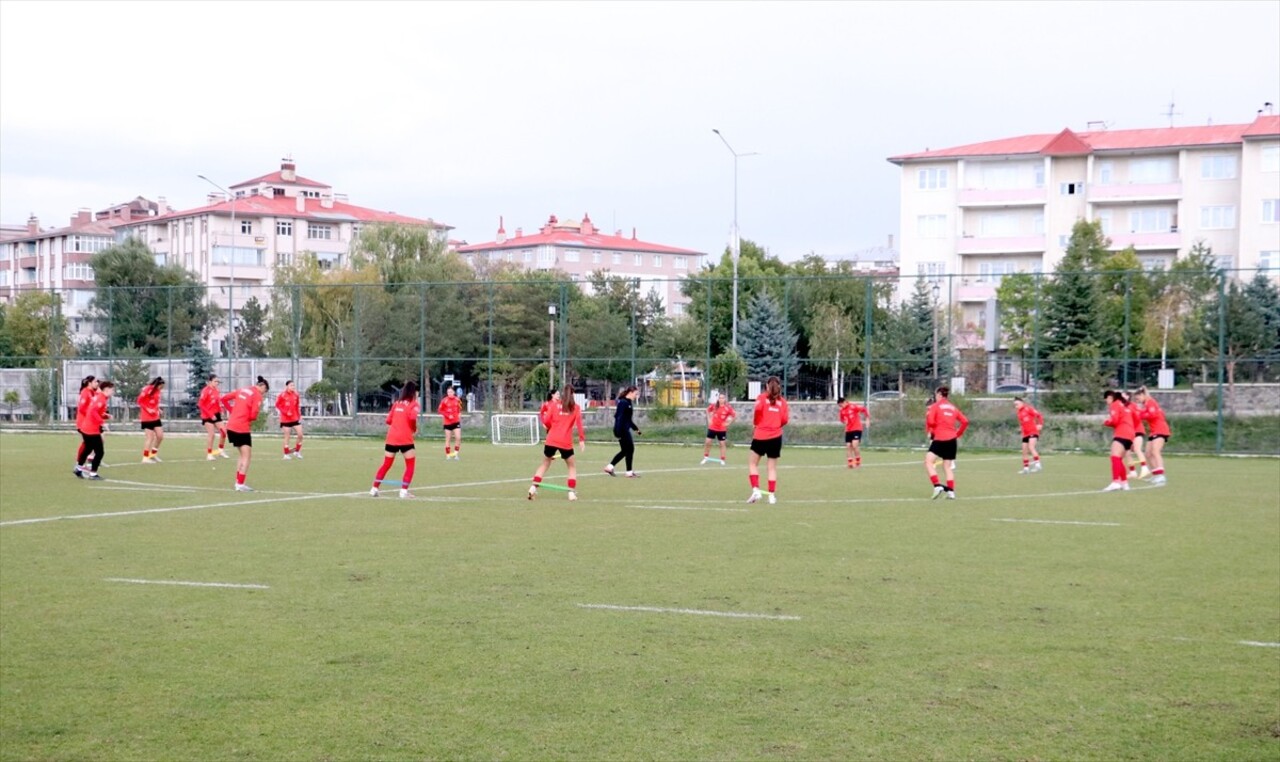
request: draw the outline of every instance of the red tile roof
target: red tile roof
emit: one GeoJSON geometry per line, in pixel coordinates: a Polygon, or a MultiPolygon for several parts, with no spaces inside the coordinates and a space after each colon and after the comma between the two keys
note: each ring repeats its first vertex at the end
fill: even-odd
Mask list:
{"type": "Polygon", "coordinates": [[[231,186],[231,188],[237,188],[264,183],[284,185],[294,185],[324,188],[332,187],[326,184],[296,175],[293,180],[287,180],[283,178],[282,171],[277,171],[272,173],[238,183],[231,186]]]}
{"type": "MultiPolygon", "coordinates": [[[[334,222],[391,223],[434,227],[438,229],[453,229],[449,226],[429,219],[425,220],[408,216],[366,208],[334,200],[330,208],[322,207],[320,199],[304,199],[304,212],[297,211],[297,197],[249,196],[234,199],[235,215],[245,217],[260,217],[267,216],[323,222],[334,222]]],[[[155,217],[135,220],[133,224],[149,224],[180,218],[212,213],[229,215],[233,206],[233,201],[222,201],[217,203],[187,210],[176,211],[155,217]]]]}
{"type": "Polygon", "coordinates": [[[647,242],[632,238],[598,233],[584,234],[576,230],[560,228],[554,228],[549,232],[540,232],[530,235],[524,235],[508,238],[502,242],[495,241],[458,247],[459,253],[471,253],[495,250],[520,249],[544,245],[551,245],[608,250],[614,250],[699,256],[703,253],[697,251],[647,242]]]}

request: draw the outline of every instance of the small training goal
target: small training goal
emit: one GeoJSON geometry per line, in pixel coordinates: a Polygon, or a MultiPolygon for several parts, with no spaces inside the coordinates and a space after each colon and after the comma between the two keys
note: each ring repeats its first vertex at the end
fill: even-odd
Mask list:
{"type": "Polygon", "coordinates": [[[537,415],[521,414],[494,414],[491,419],[491,442],[496,445],[538,445],[541,440],[540,423],[537,415]]]}

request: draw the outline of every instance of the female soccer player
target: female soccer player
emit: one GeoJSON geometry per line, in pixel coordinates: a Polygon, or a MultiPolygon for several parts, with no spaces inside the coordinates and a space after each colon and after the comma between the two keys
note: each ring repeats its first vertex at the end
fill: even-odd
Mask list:
{"type": "Polygon", "coordinates": [[[1019,474],[1027,474],[1041,471],[1042,467],[1037,447],[1038,439],[1043,427],[1044,419],[1041,413],[1020,397],[1014,397],[1015,412],[1020,425],[1022,437],[1022,468],[1019,474]]]}
{"type": "Polygon", "coordinates": [[[86,409],[81,429],[84,445],[79,456],[75,473],[77,477],[97,480],[102,478],[97,474],[105,456],[105,449],[102,435],[106,421],[112,417],[108,414],[109,399],[114,393],[114,382],[102,380],[97,391],[86,409]],[[88,470],[84,469],[85,463],[91,454],[93,459],[88,470]]]}
{"type": "Polygon", "coordinates": [[[461,436],[461,402],[457,395],[456,388],[451,385],[446,388],[445,395],[438,407],[438,412],[442,417],[442,422],[445,440],[445,450],[446,460],[460,460],[461,436]],[[455,444],[451,452],[450,444],[452,440],[455,444]]]}
{"type": "Polygon", "coordinates": [[[628,386],[621,392],[616,402],[613,435],[619,440],[620,450],[604,469],[605,474],[616,477],[615,466],[625,458],[626,466],[626,477],[635,479],[639,476],[633,469],[633,459],[635,447],[631,432],[635,431],[637,437],[643,434],[633,421],[634,401],[639,394],[636,386],[628,386]]]}
{"type": "Polygon", "coordinates": [[[283,451],[283,459],[288,460],[292,458],[303,459],[301,449],[303,438],[303,434],[300,416],[300,397],[295,388],[293,379],[285,382],[284,390],[277,398],[275,405],[280,417],[280,427],[284,432],[283,451]],[[296,436],[295,446],[290,450],[290,442],[291,436],[296,436]]]}
{"type": "Polygon", "coordinates": [[[88,409],[99,389],[99,381],[92,375],[88,375],[82,381],[76,409],[76,430],[81,436],[81,441],[78,447],[75,466],[73,473],[79,476],[80,465],[83,461],[81,457],[85,451],[85,443],[83,435],[83,429],[84,417],[88,409]]]}
{"type": "Polygon", "coordinates": [[[704,454],[700,464],[704,465],[710,461],[710,452],[713,441],[718,441],[720,457],[719,462],[721,466],[726,465],[726,449],[727,429],[736,416],[735,411],[725,399],[723,395],[719,395],[713,404],[707,408],[707,428],[706,439],[704,443],[704,454]]]}
{"type": "Polygon", "coordinates": [[[1148,466],[1145,454],[1146,430],[1141,408],[1134,399],[1136,393],[1122,392],[1133,420],[1134,432],[1134,441],[1129,453],[1131,457],[1128,467],[1128,472],[1130,476],[1147,480],[1152,474],[1148,466]]]}
{"type": "Polygon", "coordinates": [[[1171,429],[1159,404],[1150,394],[1146,386],[1141,386],[1137,391],[1135,399],[1142,404],[1142,419],[1150,425],[1150,434],[1147,445],[1147,457],[1151,466],[1151,485],[1162,486],[1166,484],[1165,470],[1163,463],[1163,447],[1171,435],[1171,429]]]}
{"type": "Polygon", "coordinates": [[[245,482],[252,455],[252,445],[251,428],[260,411],[264,394],[269,391],[269,384],[264,377],[258,375],[256,384],[226,395],[221,398],[222,404],[230,409],[230,418],[227,424],[227,435],[232,446],[237,448],[239,454],[238,458],[235,491],[246,492],[254,491],[245,482]]]}
{"type": "Polygon", "coordinates": [[[388,414],[385,422],[389,426],[384,447],[384,461],[377,471],[369,494],[373,497],[379,497],[381,484],[394,463],[396,454],[402,452],[405,466],[404,476],[400,484],[399,497],[403,499],[411,499],[415,497],[408,489],[412,480],[416,463],[415,438],[418,418],[421,412],[417,397],[418,385],[413,381],[408,381],[403,388],[388,414]]]}
{"type": "Polygon", "coordinates": [[[1119,391],[1108,390],[1103,394],[1108,406],[1109,416],[1102,424],[1113,429],[1113,438],[1110,448],[1112,482],[1101,491],[1130,490],[1124,458],[1126,452],[1131,449],[1135,432],[1131,413],[1125,395],[1119,391]]]}
{"type": "Polygon", "coordinates": [[[842,396],[838,400],[840,421],[845,424],[845,437],[847,461],[847,468],[860,467],[861,460],[860,453],[860,442],[862,435],[864,422],[869,425],[869,410],[864,406],[856,404],[842,396]]]}
{"type": "Polygon", "coordinates": [[[776,504],[777,462],[781,455],[783,440],[783,429],[789,421],[789,409],[786,401],[782,396],[780,379],[771,375],[766,382],[766,388],[757,399],[753,415],[754,430],[748,458],[748,474],[752,491],[747,503],[755,503],[761,499],[759,484],[759,462],[762,457],[767,458],[768,492],[768,504],[776,504]]]}
{"type": "Polygon", "coordinates": [[[219,457],[227,459],[224,449],[227,436],[226,427],[221,415],[223,408],[219,386],[221,380],[215,375],[211,375],[198,400],[198,408],[202,423],[207,433],[206,460],[212,461],[219,457]],[[215,434],[220,435],[219,443],[215,452],[213,445],[215,434]]]}
{"type": "Polygon", "coordinates": [[[549,429],[552,421],[555,419],[555,412],[559,409],[561,397],[559,389],[551,389],[548,393],[545,401],[541,406],[539,413],[539,419],[545,429],[549,429]]]}
{"type": "Polygon", "coordinates": [[[586,443],[581,411],[571,390],[570,394],[563,397],[559,406],[552,411],[544,446],[543,461],[534,474],[527,496],[530,501],[535,499],[543,476],[552,463],[555,455],[559,454],[568,465],[568,500],[576,501],[576,471],[575,452],[573,448],[573,429],[577,429],[580,445],[585,449],[586,443]]]}
{"type": "Polygon", "coordinates": [[[967,418],[949,399],[949,386],[939,386],[935,394],[936,402],[929,407],[926,414],[926,433],[932,438],[925,459],[925,467],[933,488],[933,500],[945,493],[948,499],[956,499],[954,469],[958,446],[958,439],[964,434],[969,422],[967,418]],[[943,461],[944,473],[946,480],[945,486],[940,484],[936,467],[939,460],[943,461]]]}
{"type": "Polygon", "coordinates": [[[136,400],[140,410],[140,426],[144,433],[144,448],[142,460],[143,464],[159,463],[158,448],[164,437],[163,426],[161,419],[161,391],[165,383],[162,377],[158,376],[147,385],[143,387],[136,400]]]}

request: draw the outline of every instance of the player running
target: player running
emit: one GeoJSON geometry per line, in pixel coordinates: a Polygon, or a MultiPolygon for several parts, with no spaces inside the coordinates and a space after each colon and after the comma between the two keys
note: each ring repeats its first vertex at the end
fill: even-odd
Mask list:
{"type": "Polygon", "coordinates": [[[1038,452],[1038,439],[1043,428],[1044,418],[1040,412],[1020,397],[1014,397],[1015,412],[1021,429],[1022,467],[1020,474],[1027,474],[1042,471],[1040,456],[1038,452]]]}
{"type": "Polygon", "coordinates": [[[933,499],[937,499],[945,492],[947,499],[956,499],[954,471],[954,461],[957,455],[958,439],[963,435],[969,424],[967,417],[949,400],[950,387],[942,386],[936,390],[936,402],[929,407],[926,416],[926,431],[931,440],[924,463],[933,488],[933,499]],[[945,486],[939,483],[936,465],[939,460],[943,460],[944,474],[946,478],[945,486]]]}
{"type": "Polygon", "coordinates": [[[707,408],[707,430],[703,457],[700,465],[704,465],[711,461],[710,454],[713,441],[718,441],[720,457],[719,462],[721,466],[726,466],[726,450],[727,428],[736,417],[736,413],[729,403],[725,401],[724,395],[718,395],[714,403],[707,408]]]}
{"type": "Polygon", "coordinates": [[[161,418],[161,391],[165,383],[162,376],[158,376],[142,388],[136,400],[140,410],[140,425],[144,435],[144,447],[142,459],[143,464],[161,463],[158,457],[158,448],[164,437],[163,426],[161,418]]]}
{"type": "Polygon", "coordinates": [[[457,396],[457,390],[452,384],[445,389],[445,395],[438,407],[438,413],[442,416],[445,441],[445,452],[446,460],[459,460],[461,444],[461,401],[457,396]],[[452,450],[450,446],[451,438],[455,445],[452,450]]]}
{"type": "Polygon", "coordinates": [[[869,424],[869,410],[865,407],[848,400],[842,396],[837,400],[839,407],[839,415],[841,422],[845,424],[845,437],[847,465],[850,469],[860,467],[861,463],[860,448],[864,424],[869,424]]]}
{"type": "Polygon", "coordinates": [[[76,409],[76,430],[81,436],[81,441],[77,450],[75,471],[79,471],[80,463],[84,462],[80,459],[86,448],[83,432],[84,417],[90,404],[99,390],[99,382],[94,375],[88,375],[82,381],[76,409]]]}
{"type": "Polygon", "coordinates": [[[543,460],[532,478],[532,483],[526,496],[530,501],[535,499],[543,476],[552,463],[557,453],[563,458],[568,468],[568,500],[576,501],[576,471],[575,452],[573,448],[573,429],[577,429],[580,445],[585,449],[586,443],[581,411],[571,390],[570,394],[563,397],[559,406],[548,410],[548,416],[544,421],[548,428],[543,451],[543,460]]]}
{"type": "Polygon", "coordinates": [[[418,386],[415,381],[408,381],[403,388],[388,414],[385,422],[389,426],[384,447],[384,460],[377,472],[369,493],[371,497],[378,497],[380,493],[380,486],[394,462],[397,453],[403,453],[405,468],[403,480],[400,484],[399,497],[403,499],[411,499],[415,497],[408,489],[412,480],[416,463],[416,455],[414,439],[417,428],[417,420],[421,412],[417,398],[418,386]]]}
{"type": "Polygon", "coordinates": [[[1124,459],[1125,453],[1132,448],[1135,433],[1132,414],[1124,394],[1119,391],[1109,390],[1104,393],[1104,398],[1107,402],[1109,415],[1102,425],[1113,429],[1113,439],[1110,446],[1110,456],[1112,476],[1112,482],[1101,491],[1126,491],[1130,489],[1124,459]]]}
{"type": "Polygon", "coordinates": [[[105,455],[105,448],[102,434],[105,430],[105,422],[111,418],[108,410],[110,397],[113,396],[115,384],[110,381],[102,381],[86,408],[80,427],[83,443],[74,473],[76,477],[97,480],[101,479],[98,472],[105,455]],[[91,454],[93,459],[87,471],[83,467],[91,454]]]}
{"type": "Polygon", "coordinates": [[[639,393],[636,386],[628,386],[620,394],[616,402],[613,434],[619,441],[620,450],[604,469],[605,474],[616,477],[615,466],[625,458],[626,471],[625,476],[629,478],[635,478],[639,476],[633,469],[633,461],[635,446],[631,433],[633,430],[638,437],[643,434],[633,420],[634,402],[639,393]]]}
{"type": "Polygon", "coordinates": [[[1142,386],[1136,391],[1135,400],[1142,404],[1142,419],[1150,425],[1150,436],[1147,443],[1147,457],[1151,466],[1151,485],[1162,486],[1166,484],[1165,471],[1163,461],[1163,447],[1171,435],[1171,430],[1162,409],[1159,404],[1150,394],[1146,386],[1142,386]]]}
{"type": "Polygon", "coordinates": [[[252,456],[252,442],[251,431],[253,422],[257,419],[263,400],[263,395],[269,391],[269,384],[264,377],[258,375],[256,384],[222,396],[221,403],[230,410],[230,418],[227,424],[227,436],[232,446],[237,448],[238,456],[235,491],[242,492],[254,492],[245,482],[252,456]]]}
{"type": "Polygon", "coordinates": [[[284,389],[276,400],[275,405],[280,417],[280,427],[284,433],[283,450],[283,460],[293,459],[304,459],[301,450],[303,434],[300,416],[300,396],[295,388],[293,379],[285,382],[284,389]],[[296,436],[295,446],[290,450],[290,440],[292,436],[296,436]]]}
{"type": "Polygon", "coordinates": [[[758,397],[753,413],[754,430],[748,458],[748,475],[752,491],[746,503],[756,503],[762,496],[759,486],[759,462],[762,457],[767,458],[767,476],[768,504],[776,504],[777,462],[781,455],[783,440],[783,430],[789,420],[789,407],[782,395],[780,378],[771,375],[766,382],[766,389],[758,397]]]}
{"type": "Polygon", "coordinates": [[[198,410],[201,417],[201,422],[207,433],[206,460],[212,461],[220,457],[225,459],[229,458],[224,449],[227,436],[226,427],[221,415],[223,408],[219,386],[220,381],[217,375],[211,375],[198,400],[198,410]],[[216,452],[213,446],[215,435],[220,435],[219,443],[216,452]]]}

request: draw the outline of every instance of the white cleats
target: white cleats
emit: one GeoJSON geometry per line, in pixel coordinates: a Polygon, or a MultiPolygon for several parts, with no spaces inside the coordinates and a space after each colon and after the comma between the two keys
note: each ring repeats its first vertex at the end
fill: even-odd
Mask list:
{"type": "Polygon", "coordinates": [[[1153,475],[1149,467],[1143,466],[1141,469],[1139,476],[1139,479],[1146,480],[1152,478],[1153,475]]]}
{"type": "Polygon", "coordinates": [[[1164,474],[1161,474],[1152,476],[1150,483],[1153,486],[1165,486],[1167,482],[1164,474]]]}
{"type": "Polygon", "coordinates": [[[719,461],[719,465],[722,466],[726,466],[726,460],[724,459],[720,459],[719,461]]]}
{"type": "Polygon", "coordinates": [[[704,456],[701,461],[699,465],[705,465],[710,461],[709,457],[704,456]]]}
{"type": "Polygon", "coordinates": [[[958,499],[954,490],[947,490],[946,495],[946,499],[953,500],[958,499]]]}
{"type": "Polygon", "coordinates": [[[575,501],[578,499],[575,491],[569,491],[567,494],[567,499],[570,501],[575,501]]]}
{"type": "Polygon", "coordinates": [[[1042,471],[1042,465],[1040,461],[1036,461],[1032,464],[1031,471],[1034,472],[1038,472],[1042,471]]]}
{"type": "Polygon", "coordinates": [[[1116,491],[1120,491],[1128,488],[1127,483],[1123,483],[1118,481],[1114,481],[1101,490],[1105,492],[1116,491]]]}
{"type": "Polygon", "coordinates": [[[616,476],[615,467],[611,464],[605,466],[603,470],[607,475],[612,476],[616,476]]]}
{"type": "Polygon", "coordinates": [[[399,499],[412,499],[416,497],[407,489],[403,488],[399,490],[399,499]]]}
{"type": "Polygon", "coordinates": [[[287,453],[283,455],[283,460],[287,461],[292,459],[292,455],[287,453]]]}
{"type": "Polygon", "coordinates": [[[1031,473],[1031,469],[1028,467],[1023,467],[1018,473],[1021,475],[1025,475],[1031,473]]]}
{"type": "Polygon", "coordinates": [[[225,459],[230,459],[229,457],[222,448],[219,448],[216,453],[220,458],[225,459]]]}
{"type": "Polygon", "coordinates": [[[212,453],[207,453],[206,457],[206,461],[215,461],[218,459],[217,456],[212,453]]]}
{"type": "Polygon", "coordinates": [[[158,456],[158,454],[153,453],[151,457],[151,460],[155,463],[162,463],[163,461],[158,456]]]}
{"type": "Polygon", "coordinates": [[[292,454],[294,459],[303,459],[303,455],[300,451],[296,451],[292,454]]]}
{"type": "Polygon", "coordinates": [[[152,458],[148,457],[144,457],[140,460],[142,464],[152,464],[157,463],[152,458]]]}
{"type": "Polygon", "coordinates": [[[758,488],[754,488],[746,503],[751,504],[758,502],[761,498],[762,494],[758,488]]]}
{"type": "Polygon", "coordinates": [[[532,501],[536,498],[537,492],[537,485],[531,485],[527,493],[527,499],[532,501]]]}
{"type": "Polygon", "coordinates": [[[773,505],[777,503],[776,495],[773,493],[768,493],[767,500],[768,504],[773,505]]]}
{"type": "Polygon", "coordinates": [[[938,498],[946,491],[944,487],[940,485],[933,486],[932,499],[936,500],[938,498]]]}
{"type": "Polygon", "coordinates": [[[235,484],[235,491],[240,492],[254,492],[254,490],[246,484],[235,484]]]}
{"type": "Polygon", "coordinates": [[[370,497],[379,497],[380,493],[379,488],[375,486],[370,488],[369,493],[370,497]]]}

